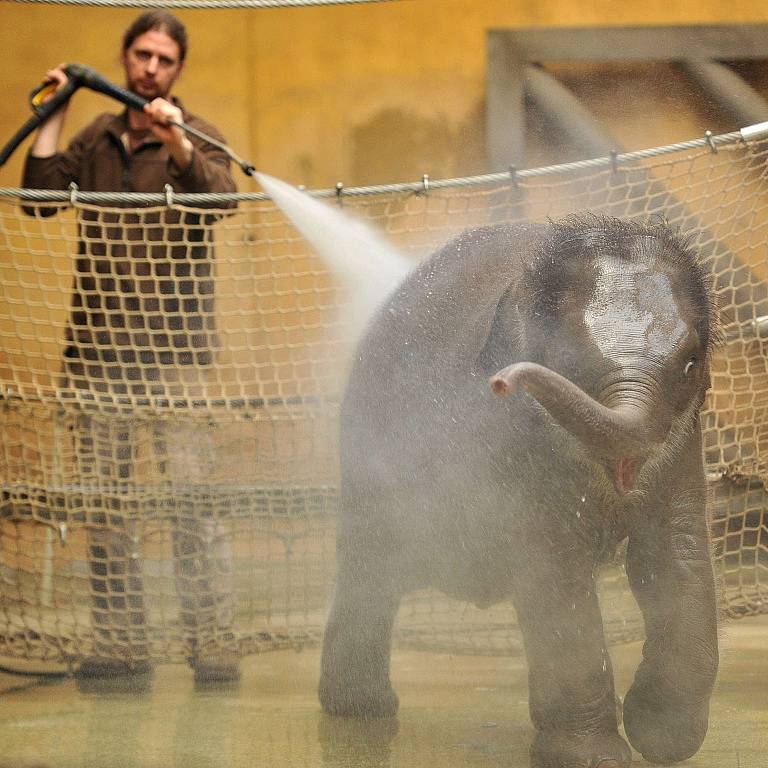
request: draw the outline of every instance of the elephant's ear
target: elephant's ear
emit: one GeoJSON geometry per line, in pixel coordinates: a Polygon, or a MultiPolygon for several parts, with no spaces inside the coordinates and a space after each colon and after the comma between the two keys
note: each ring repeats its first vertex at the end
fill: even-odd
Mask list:
{"type": "Polygon", "coordinates": [[[461,274],[455,282],[457,289],[455,301],[462,307],[460,325],[455,328],[458,363],[465,370],[469,369],[479,374],[493,373],[517,360],[523,352],[520,342],[524,336],[518,305],[521,284],[528,281],[528,272],[546,232],[546,226],[534,224],[513,225],[492,225],[465,233],[452,247],[459,258],[461,274]]]}
{"type": "Polygon", "coordinates": [[[578,243],[557,241],[549,230],[537,230],[538,240],[531,237],[517,260],[514,278],[508,274],[504,287],[490,312],[487,308],[479,314],[477,326],[480,335],[485,335],[484,343],[478,345],[477,369],[492,373],[513,363],[523,361],[538,362],[550,338],[558,332],[566,311],[580,306],[594,293],[597,276],[594,263],[581,257],[583,252],[578,243]]]}
{"type": "Polygon", "coordinates": [[[563,307],[579,288],[582,282],[590,280],[589,270],[568,272],[561,271],[556,261],[548,257],[543,270],[541,253],[534,253],[532,259],[520,262],[515,277],[508,276],[507,282],[498,298],[479,312],[475,326],[478,337],[477,371],[491,374],[513,363],[523,361],[538,362],[542,349],[542,335],[545,340],[560,319],[563,307]]]}
{"type": "Polygon", "coordinates": [[[490,375],[524,357],[524,330],[518,303],[518,282],[506,284],[500,296],[495,297],[479,307],[468,325],[467,347],[475,352],[472,356],[476,373],[490,375]]]}

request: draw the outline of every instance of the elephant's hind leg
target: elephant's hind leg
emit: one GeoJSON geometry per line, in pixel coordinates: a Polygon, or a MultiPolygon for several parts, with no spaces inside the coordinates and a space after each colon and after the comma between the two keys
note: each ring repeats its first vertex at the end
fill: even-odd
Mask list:
{"type": "Polygon", "coordinates": [[[374,561],[357,567],[341,562],[332,606],[324,635],[319,696],[323,709],[330,714],[368,718],[393,716],[398,709],[398,699],[391,686],[389,675],[392,630],[401,595],[395,590],[392,578],[385,575],[374,561]]]}

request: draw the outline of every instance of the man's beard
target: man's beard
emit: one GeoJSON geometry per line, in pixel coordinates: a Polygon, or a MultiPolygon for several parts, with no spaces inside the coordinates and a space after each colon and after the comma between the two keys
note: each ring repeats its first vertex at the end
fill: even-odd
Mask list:
{"type": "Polygon", "coordinates": [[[130,91],[149,101],[151,101],[156,98],[168,99],[168,92],[162,92],[159,85],[155,82],[151,84],[143,84],[138,80],[133,80],[128,82],[127,86],[130,91]]]}

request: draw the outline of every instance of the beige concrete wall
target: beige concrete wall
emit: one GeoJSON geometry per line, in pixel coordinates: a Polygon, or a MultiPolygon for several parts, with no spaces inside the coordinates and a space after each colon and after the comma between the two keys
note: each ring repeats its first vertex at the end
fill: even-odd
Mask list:
{"type": "MultiPolygon", "coordinates": [[[[192,42],[189,63],[177,90],[191,109],[216,122],[235,149],[263,170],[293,183],[325,188],[340,180],[349,185],[418,179],[425,171],[436,177],[487,171],[484,153],[485,32],[490,27],[751,23],[768,21],[768,5],[757,0],[697,0],[651,0],[618,2],[609,0],[400,0],[393,2],[307,8],[178,12],[189,28],[192,42]]],[[[26,96],[48,66],[63,61],[81,61],[120,82],[118,53],[120,34],[138,10],[5,3],[0,4],[0,49],[3,53],[3,97],[0,101],[0,141],[4,141],[27,116],[26,96]]],[[[631,149],[681,137],[698,124],[679,120],[673,94],[658,109],[664,117],[649,134],[634,118],[621,129],[631,149]]],[[[67,128],[69,134],[98,112],[118,106],[101,95],[78,93],[67,128]]],[[[24,147],[0,172],[0,186],[16,186],[24,147]]],[[[241,176],[240,189],[256,189],[255,183],[241,176]]]]}

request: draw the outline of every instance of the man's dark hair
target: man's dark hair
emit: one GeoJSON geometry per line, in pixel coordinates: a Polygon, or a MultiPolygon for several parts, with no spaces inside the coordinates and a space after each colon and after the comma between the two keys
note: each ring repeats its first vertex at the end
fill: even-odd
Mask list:
{"type": "Polygon", "coordinates": [[[163,10],[152,10],[138,16],[127,29],[123,37],[123,54],[127,51],[136,38],[151,30],[164,32],[178,44],[181,63],[185,60],[188,46],[188,38],[186,29],[183,23],[170,12],[163,10]]]}

